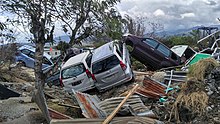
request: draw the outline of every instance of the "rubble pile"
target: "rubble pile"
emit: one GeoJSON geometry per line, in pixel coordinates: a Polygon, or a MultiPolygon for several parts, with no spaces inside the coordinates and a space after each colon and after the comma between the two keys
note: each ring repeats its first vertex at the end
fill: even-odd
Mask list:
{"type": "Polygon", "coordinates": [[[6,68],[1,69],[1,71],[0,80],[6,82],[14,82],[18,83],[29,82],[34,82],[35,80],[34,69],[32,69],[25,67],[20,67],[14,66],[16,67],[12,67],[9,71],[9,69],[4,69],[6,68]]]}
{"type": "Polygon", "coordinates": [[[208,118],[212,121],[216,123],[220,123],[220,67],[216,67],[216,68],[211,71],[211,72],[207,77],[205,81],[207,85],[206,85],[205,89],[206,88],[207,93],[209,97],[209,101],[207,109],[208,112],[207,113],[208,118]]]}
{"type": "MultiPolygon", "coordinates": [[[[220,123],[220,66],[218,61],[210,58],[195,58],[191,64],[186,65],[181,69],[175,66],[167,68],[160,72],[153,71],[139,72],[128,69],[130,63],[116,61],[115,71],[109,67],[107,71],[101,68],[95,75],[88,69],[81,65],[76,66],[69,62],[66,70],[57,70],[56,74],[48,75],[46,82],[50,82],[50,84],[45,85],[44,89],[41,93],[40,97],[45,96],[47,105],[43,109],[38,106],[33,101],[32,95],[35,90],[34,75],[34,70],[24,67],[14,67],[1,71],[0,94],[0,122],[7,123],[45,123],[51,121],[52,124],[68,123],[78,123],[82,124],[91,123],[101,123],[105,124],[112,123],[116,124],[123,123],[159,124],[168,123],[220,123]],[[49,112],[49,119],[44,116],[47,109],[49,112]],[[101,78],[96,75],[103,73],[101,78]],[[102,85],[104,87],[97,87],[102,85]]],[[[101,67],[110,63],[110,60],[105,60],[101,67]]],[[[85,59],[89,52],[83,54],[85,59]]],[[[122,52],[126,53],[125,46],[122,52]]],[[[114,59],[118,60],[116,55],[114,59]]],[[[44,100],[39,100],[40,103],[44,100]]]]}

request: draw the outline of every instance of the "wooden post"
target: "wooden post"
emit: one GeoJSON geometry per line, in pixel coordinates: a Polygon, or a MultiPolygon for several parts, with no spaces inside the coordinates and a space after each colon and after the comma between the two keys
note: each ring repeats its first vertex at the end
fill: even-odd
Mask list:
{"type": "Polygon", "coordinates": [[[102,124],[107,124],[113,119],[116,114],[127,100],[136,90],[139,86],[139,84],[136,84],[134,87],[127,95],[117,107],[105,120],[102,124]]]}

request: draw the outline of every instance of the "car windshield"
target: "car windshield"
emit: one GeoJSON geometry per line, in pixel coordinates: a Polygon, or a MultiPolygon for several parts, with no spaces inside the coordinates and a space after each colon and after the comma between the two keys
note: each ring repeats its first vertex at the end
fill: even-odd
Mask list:
{"type": "Polygon", "coordinates": [[[84,65],[81,63],[76,65],[75,65],[65,69],[62,71],[62,78],[64,78],[62,79],[75,77],[85,72],[85,70],[86,70],[84,65]]]}
{"type": "Polygon", "coordinates": [[[108,70],[113,68],[118,65],[119,65],[120,62],[118,58],[114,55],[112,56],[111,56],[103,60],[97,62],[92,65],[92,70],[93,74],[97,74],[108,70]]]}

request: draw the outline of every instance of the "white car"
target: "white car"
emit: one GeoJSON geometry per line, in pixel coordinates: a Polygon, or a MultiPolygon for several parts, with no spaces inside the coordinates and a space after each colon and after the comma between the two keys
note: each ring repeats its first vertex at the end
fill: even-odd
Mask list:
{"type": "Polygon", "coordinates": [[[92,63],[92,75],[95,82],[95,87],[100,91],[102,91],[110,88],[114,86],[119,85],[132,80],[134,75],[133,76],[133,72],[131,68],[131,65],[129,53],[126,47],[125,43],[120,42],[116,41],[112,41],[112,42],[107,43],[100,47],[94,50],[94,51],[91,63],[92,63]]]}
{"type": "Polygon", "coordinates": [[[60,73],[60,81],[64,88],[67,92],[72,92],[72,89],[83,92],[84,91],[94,88],[94,82],[92,78],[92,73],[91,75],[90,69],[91,63],[92,53],[88,51],[89,52],[85,52],[72,57],[65,62],[65,63],[62,67],[60,73]]]}

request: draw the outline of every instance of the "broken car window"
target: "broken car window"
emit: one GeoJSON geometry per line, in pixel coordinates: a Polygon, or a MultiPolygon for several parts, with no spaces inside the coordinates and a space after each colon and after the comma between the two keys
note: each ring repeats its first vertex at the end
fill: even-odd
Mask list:
{"type": "Polygon", "coordinates": [[[62,78],[65,79],[66,78],[70,78],[75,77],[85,72],[85,70],[86,70],[84,65],[81,63],[79,64],[78,64],[74,66],[72,66],[63,70],[62,73],[62,78]]]}

